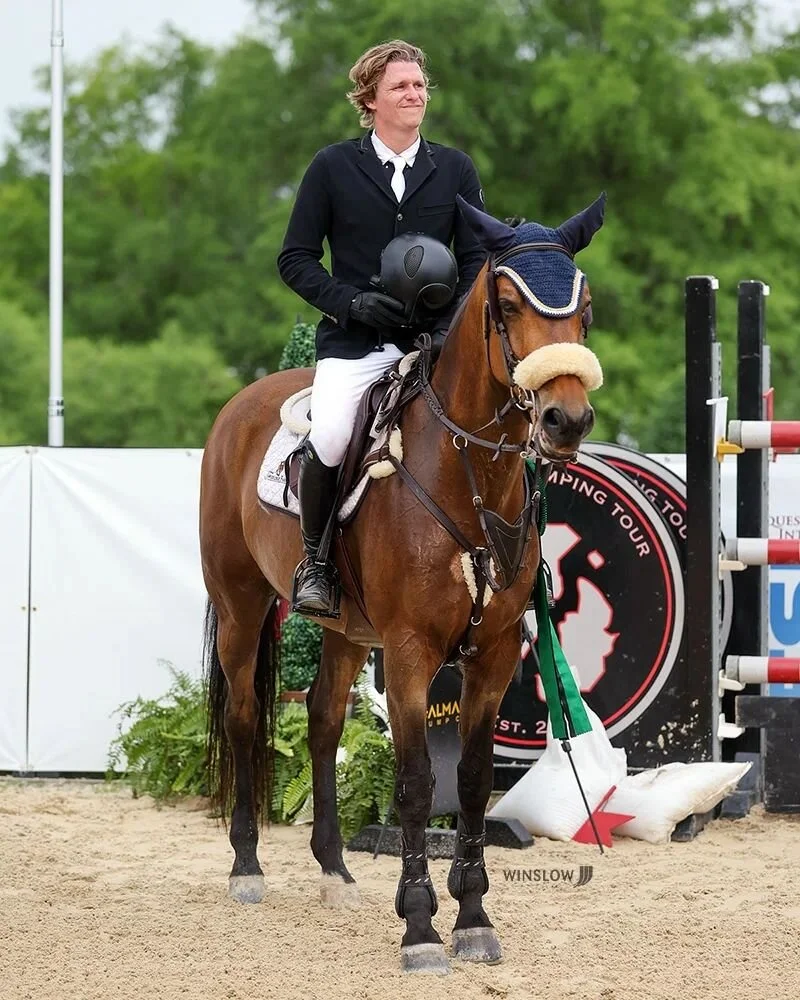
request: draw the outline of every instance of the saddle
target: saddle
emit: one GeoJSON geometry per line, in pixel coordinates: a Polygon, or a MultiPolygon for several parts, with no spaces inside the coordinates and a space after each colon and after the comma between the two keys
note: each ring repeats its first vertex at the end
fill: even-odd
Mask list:
{"type": "MultiPolygon", "coordinates": [[[[337,498],[337,508],[345,498],[354,497],[341,512],[340,523],[347,524],[354,518],[363,501],[371,481],[392,474],[395,468],[387,461],[390,454],[402,459],[402,448],[398,423],[400,415],[407,404],[421,392],[416,365],[417,352],[400,359],[366,390],[360,402],[351,439],[344,457],[337,498]],[[361,486],[357,497],[352,495],[361,486]]],[[[298,497],[299,458],[308,433],[285,460],[286,490],[298,497]]]]}

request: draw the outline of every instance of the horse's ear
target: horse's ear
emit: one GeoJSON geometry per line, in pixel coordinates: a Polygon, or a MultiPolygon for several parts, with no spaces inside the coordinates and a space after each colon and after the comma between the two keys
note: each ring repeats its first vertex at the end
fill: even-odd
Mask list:
{"type": "Polygon", "coordinates": [[[604,191],[594,202],[582,211],[561,224],[557,231],[564,245],[575,255],[589,245],[593,236],[603,225],[606,195],[604,191]]]}
{"type": "Polygon", "coordinates": [[[516,235],[514,229],[503,222],[476,208],[465,200],[461,195],[457,193],[456,198],[458,206],[467,222],[484,249],[495,252],[503,252],[513,246],[516,241],[516,235]]]}

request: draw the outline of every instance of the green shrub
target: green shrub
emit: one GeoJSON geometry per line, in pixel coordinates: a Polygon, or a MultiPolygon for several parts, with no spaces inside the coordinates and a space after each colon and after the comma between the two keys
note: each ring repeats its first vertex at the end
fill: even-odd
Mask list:
{"type": "Polygon", "coordinates": [[[280,654],[281,686],[283,690],[303,691],[310,686],[318,671],[321,656],[323,633],[322,627],[302,615],[291,613],[283,623],[281,631],[280,654]]]}
{"type": "MultiPolygon", "coordinates": [[[[336,777],[339,825],[342,837],[346,840],[370,823],[382,822],[394,796],[395,765],[393,744],[381,731],[365,690],[361,687],[354,717],[346,721],[340,743],[347,756],[336,765],[336,777]]],[[[300,815],[311,817],[312,775],[310,757],[307,744],[307,714],[305,708],[295,703],[284,705],[282,715],[290,718],[292,753],[275,759],[275,787],[273,797],[273,819],[290,823],[300,815]]]]}
{"type": "MultiPolygon", "coordinates": [[[[205,761],[206,711],[203,683],[168,665],[173,682],[166,694],[158,699],[136,699],[119,707],[118,733],[109,750],[108,777],[123,777],[131,783],[135,795],[148,794],[159,802],[183,795],[208,795],[205,761]]],[[[382,822],[393,796],[395,772],[393,745],[380,729],[365,690],[361,686],[354,717],[346,721],[341,742],[348,756],[335,767],[341,833],[345,840],[369,823],[382,822]]],[[[297,703],[282,704],[276,719],[273,791],[269,818],[274,822],[291,822],[301,813],[309,812],[312,780],[308,733],[308,716],[305,706],[297,703]]]]}
{"type": "Polygon", "coordinates": [[[339,823],[342,837],[347,840],[365,826],[374,823],[382,823],[394,796],[395,774],[394,746],[379,729],[372,716],[372,721],[366,724],[358,719],[350,719],[345,725],[341,744],[347,751],[347,756],[336,768],[339,823]]]}
{"type": "Polygon", "coordinates": [[[291,701],[282,705],[276,720],[274,768],[270,819],[275,822],[291,822],[306,801],[312,785],[311,760],[307,737],[308,731],[308,718],[305,706],[291,701]]]}
{"type": "Polygon", "coordinates": [[[159,801],[177,795],[209,795],[205,765],[205,727],[206,716],[203,683],[167,665],[174,682],[165,695],[157,699],[137,698],[120,706],[116,714],[120,716],[117,737],[111,742],[108,765],[109,777],[120,771],[131,784],[135,795],[147,793],[159,801]]]}
{"type": "Polygon", "coordinates": [[[313,324],[299,322],[293,327],[279,363],[279,370],[308,367],[314,367],[316,360],[315,338],[316,328],[313,324]]]}

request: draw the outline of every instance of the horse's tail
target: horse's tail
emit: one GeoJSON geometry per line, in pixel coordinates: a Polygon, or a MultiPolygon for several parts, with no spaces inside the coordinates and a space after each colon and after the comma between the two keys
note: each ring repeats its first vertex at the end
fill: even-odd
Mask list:
{"type": "MultiPolygon", "coordinates": [[[[219,657],[217,644],[218,618],[213,604],[209,599],[206,609],[203,650],[206,692],[207,724],[206,760],[208,788],[214,810],[225,822],[232,811],[235,792],[235,776],[232,750],[225,729],[224,720],[228,686],[219,657]]],[[[272,793],[272,768],[276,702],[279,667],[279,641],[277,623],[278,601],[274,600],[262,626],[256,660],[254,685],[258,708],[258,718],[252,752],[252,795],[258,821],[268,816],[272,793]]]]}

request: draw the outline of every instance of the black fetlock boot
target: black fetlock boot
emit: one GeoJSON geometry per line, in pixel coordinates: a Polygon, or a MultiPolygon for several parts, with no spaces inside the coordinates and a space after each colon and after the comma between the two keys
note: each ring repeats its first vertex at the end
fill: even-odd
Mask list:
{"type": "Polygon", "coordinates": [[[339,586],[335,567],[327,560],[327,552],[320,552],[320,545],[336,500],[339,466],[329,467],[322,462],[311,444],[307,441],[301,455],[298,482],[298,495],[301,530],[306,557],[296,569],[292,600],[292,611],[313,616],[339,617],[339,586]]]}

